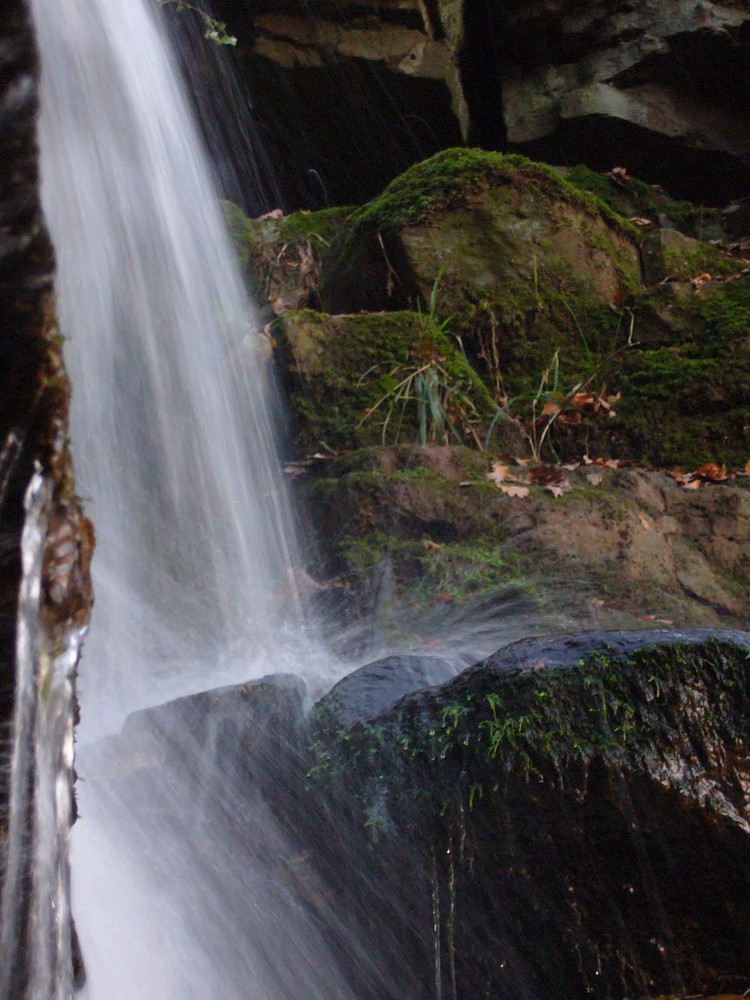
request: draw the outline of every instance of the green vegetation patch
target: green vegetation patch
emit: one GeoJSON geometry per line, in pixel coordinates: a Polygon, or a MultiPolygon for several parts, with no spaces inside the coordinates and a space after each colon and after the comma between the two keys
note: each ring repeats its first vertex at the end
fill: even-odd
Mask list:
{"type": "Polygon", "coordinates": [[[552,199],[568,199],[579,207],[597,215],[610,225],[634,238],[638,237],[638,231],[597,196],[581,190],[563,179],[553,168],[520,155],[492,153],[476,149],[455,148],[443,151],[412,167],[393,181],[382,194],[356,212],[352,220],[354,228],[367,227],[384,231],[397,229],[420,222],[437,210],[451,209],[467,202],[473,194],[495,184],[536,184],[552,199]]]}
{"type": "Polygon", "coordinates": [[[462,435],[473,423],[484,424],[493,410],[489,394],[454,342],[425,314],[402,312],[332,316],[307,309],[285,313],[276,321],[275,334],[291,392],[291,401],[298,425],[298,438],[301,448],[318,448],[321,442],[333,448],[354,448],[390,441],[413,441],[463,444],[462,435]]]}

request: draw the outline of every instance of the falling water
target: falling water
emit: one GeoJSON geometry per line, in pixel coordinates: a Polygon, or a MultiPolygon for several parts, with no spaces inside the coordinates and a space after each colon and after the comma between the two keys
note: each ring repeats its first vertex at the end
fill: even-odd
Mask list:
{"type": "Polygon", "coordinates": [[[106,732],[131,709],[183,691],[191,669],[197,686],[206,687],[226,666],[226,636],[235,637],[233,653],[247,660],[276,647],[280,622],[291,618],[280,597],[284,568],[293,564],[293,528],[277,470],[264,348],[235,266],[205,162],[171,60],[153,23],[150,0],[61,0],[51,5],[38,0],[36,20],[43,67],[41,136],[44,204],[58,256],[59,310],[74,393],[73,430],[79,486],[91,499],[99,541],[96,563],[97,611],[88,650],[84,695],[89,723],[106,732]]]}
{"type": "Polygon", "coordinates": [[[22,575],[17,624],[17,672],[14,723],[14,747],[11,765],[11,794],[5,863],[5,881],[2,905],[0,997],[28,996],[34,1000],[67,1000],[72,990],[68,849],[70,827],[73,754],[73,673],[78,661],[82,631],[74,626],[65,632],[48,633],[41,611],[42,574],[51,495],[50,484],[36,471],[28,487],[25,500],[26,516],[22,539],[22,575]]]}
{"type": "MultiPolygon", "coordinates": [[[[239,804],[211,799],[226,823],[226,844],[201,834],[202,805],[177,800],[185,791],[131,779],[133,746],[106,740],[131,712],[183,695],[283,669],[286,660],[310,662],[313,639],[285,582],[296,561],[293,526],[275,458],[273,394],[264,343],[236,270],[210,178],[171,58],[154,23],[153,0],[33,0],[43,70],[40,132],[44,206],[58,258],[58,305],[73,393],[72,431],[79,489],[89,500],[99,539],[94,569],[96,607],[80,678],[79,792],[81,819],[74,832],[73,906],[88,972],[87,995],[97,1000],[164,1000],[298,997],[304,981],[308,997],[343,997],[316,931],[302,912],[282,914],[253,869],[237,858],[251,855],[250,835],[283,854],[286,845],[259,807],[249,830],[239,804]]],[[[150,733],[152,756],[159,760],[164,733],[150,733]]],[[[186,758],[185,773],[204,765],[186,758]]],[[[221,761],[205,773],[217,780],[221,761]]]]}

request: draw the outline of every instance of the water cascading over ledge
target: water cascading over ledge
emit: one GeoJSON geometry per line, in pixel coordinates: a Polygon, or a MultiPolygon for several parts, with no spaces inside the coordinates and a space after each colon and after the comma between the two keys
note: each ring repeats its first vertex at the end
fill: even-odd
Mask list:
{"type": "Polygon", "coordinates": [[[51,997],[54,982],[62,990],[72,983],[71,925],[61,913],[67,896],[67,841],[72,813],[72,738],[78,641],[85,628],[91,603],[88,569],[94,538],[76,497],[67,440],[68,390],[52,296],[53,252],[43,224],[39,202],[36,133],[37,95],[36,52],[26,3],[8,0],[0,12],[0,713],[2,764],[0,790],[0,842],[2,846],[2,905],[0,997],[24,997],[26,989],[51,997]]]}

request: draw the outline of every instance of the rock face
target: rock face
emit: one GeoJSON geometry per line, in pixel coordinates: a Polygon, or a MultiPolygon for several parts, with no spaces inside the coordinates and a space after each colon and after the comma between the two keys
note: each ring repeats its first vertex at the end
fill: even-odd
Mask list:
{"type": "MultiPolygon", "coordinates": [[[[299,681],[285,675],[191,697],[130,717],[121,736],[110,742],[111,763],[95,778],[127,795],[127,821],[140,831],[139,863],[186,894],[197,883],[218,894],[217,927],[199,924],[202,944],[221,948],[224,912],[249,934],[270,966],[275,995],[287,1000],[336,996],[349,1000],[469,1000],[486,994],[499,1000],[676,995],[742,991],[750,968],[746,928],[750,915],[750,772],[748,726],[750,636],[736,631],[593,633],[516,642],[440,685],[448,670],[440,658],[400,656],[369,664],[339,683],[302,718],[299,681]],[[314,961],[273,966],[279,926],[292,941],[324,941],[314,961]]],[[[195,908],[185,905],[188,925],[195,908]]]]}
{"type": "MultiPolygon", "coordinates": [[[[48,525],[43,558],[40,622],[52,649],[61,648],[70,630],[84,627],[91,605],[89,566],[93,545],[93,532],[74,493],[67,439],[68,387],[61,356],[61,339],[56,327],[52,297],[53,253],[42,222],[39,199],[36,139],[36,53],[26,3],[10,0],[0,10],[0,310],[0,725],[2,756],[0,771],[0,847],[6,834],[15,685],[15,636],[21,568],[20,539],[24,518],[23,497],[36,467],[45,475],[51,489],[44,515],[48,525]]],[[[12,968],[5,966],[3,984],[11,983],[11,994],[19,997],[26,978],[24,945],[20,943],[12,968]]],[[[20,929],[26,925],[26,880],[21,877],[22,892],[15,918],[20,929]]]]}
{"type": "Polygon", "coordinates": [[[749,611],[746,575],[750,495],[746,480],[689,490],[669,476],[641,469],[614,469],[595,465],[559,472],[563,493],[557,497],[541,482],[503,492],[492,480],[489,459],[467,449],[426,447],[364,450],[333,462],[321,461],[301,487],[321,531],[325,563],[319,572],[322,577],[338,576],[364,599],[380,586],[386,564],[391,585],[391,613],[419,608],[446,615],[446,641],[450,640],[449,612],[464,602],[498,595],[497,615],[503,620],[503,588],[518,587],[545,612],[548,627],[631,627],[640,621],[666,620],[681,625],[717,625],[727,621],[742,628],[749,611]]]}
{"type": "Polygon", "coordinates": [[[710,0],[650,0],[636,4],[602,0],[584,5],[576,0],[514,0],[508,3],[469,3],[462,0],[374,0],[368,3],[280,3],[276,0],[256,0],[251,8],[234,0],[217,5],[239,39],[238,58],[274,160],[282,166],[283,182],[295,207],[349,202],[371,197],[394,174],[432,152],[459,141],[489,149],[516,150],[547,161],[607,169],[618,164],[681,195],[716,205],[746,193],[749,179],[750,99],[745,68],[750,50],[750,15],[742,2],[715,3],[710,0]]]}
{"type": "Polygon", "coordinates": [[[380,992],[363,983],[357,997],[554,998],[736,992],[744,987],[750,967],[746,926],[750,913],[750,794],[747,734],[749,636],[740,632],[611,633],[516,643],[441,687],[406,697],[392,708],[331,736],[326,724],[326,698],[314,709],[313,730],[321,719],[314,781],[340,826],[333,847],[319,849],[319,862],[369,933],[370,949],[384,969],[380,992]]]}
{"type": "Polygon", "coordinates": [[[568,163],[582,161],[597,169],[607,169],[617,162],[683,196],[720,203],[748,190],[747,152],[750,147],[747,76],[743,69],[750,43],[750,15],[744,5],[678,0],[624,4],[608,0],[583,6],[571,0],[556,0],[543,4],[517,0],[497,16],[495,27],[504,77],[502,104],[508,144],[532,155],[568,163]]]}

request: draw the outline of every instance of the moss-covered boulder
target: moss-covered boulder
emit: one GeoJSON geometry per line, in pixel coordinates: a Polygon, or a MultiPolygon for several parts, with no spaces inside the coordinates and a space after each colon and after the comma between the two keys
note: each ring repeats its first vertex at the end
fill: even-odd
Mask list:
{"type": "Polygon", "coordinates": [[[333,449],[358,447],[387,440],[457,442],[478,439],[475,429],[485,427],[494,410],[488,391],[451,338],[429,316],[411,311],[333,316],[309,310],[285,312],[273,325],[279,363],[284,373],[297,426],[297,444],[302,450],[317,449],[323,444],[333,449]]]}
{"type": "Polygon", "coordinates": [[[506,156],[469,149],[443,151],[401,175],[377,198],[355,213],[326,260],[321,283],[321,299],[330,311],[401,308],[432,301],[442,316],[451,317],[451,326],[490,385],[500,393],[532,387],[557,351],[562,378],[573,378],[597,355],[610,349],[617,334],[619,309],[625,297],[641,288],[636,232],[631,226],[599,200],[572,187],[551,168],[517,156],[506,156]]]}
{"type": "Polygon", "coordinates": [[[673,198],[661,187],[630,176],[623,170],[613,170],[607,173],[597,172],[582,164],[572,167],[557,168],[566,181],[581,191],[591,194],[605,202],[613,211],[627,218],[636,217],[641,220],[648,220],[657,226],[677,230],[690,237],[704,241],[725,239],[733,231],[727,217],[728,212],[717,208],[694,204],[690,201],[673,198]]]}
{"type": "Polygon", "coordinates": [[[750,397],[750,276],[738,280],[710,283],[698,289],[679,283],[657,289],[641,299],[636,312],[636,324],[641,333],[641,347],[624,355],[621,369],[617,372],[616,383],[623,396],[616,406],[616,417],[608,423],[606,442],[592,434],[592,441],[616,457],[640,459],[662,467],[696,468],[706,462],[717,462],[733,469],[743,469],[750,456],[750,433],[748,401],[750,397]]]}
{"type": "Polygon", "coordinates": [[[364,926],[382,979],[374,988],[364,977],[357,996],[505,1000],[595,997],[599,1000],[621,1000],[622,996],[699,995],[742,991],[750,971],[750,800],[748,796],[750,675],[750,636],[745,633],[698,631],[683,633],[601,633],[522,642],[507,647],[440,687],[407,696],[393,707],[342,729],[330,725],[342,713],[338,701],[331,715],[324,698],[313,711],[313,786],[326,804],[314,816],[328,817],[337,834],[316,841],[317,862],[347,905],[352,925],[364,926]],[[397,969],[400,993],[389,987],[397,969]]]}

